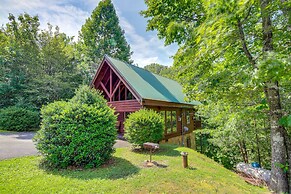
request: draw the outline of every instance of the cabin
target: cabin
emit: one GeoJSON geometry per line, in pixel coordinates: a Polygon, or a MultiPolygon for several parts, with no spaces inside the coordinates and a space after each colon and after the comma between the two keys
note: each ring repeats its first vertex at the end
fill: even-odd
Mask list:
{"type": "Polygon", "coordinates": [[[185,102],[185,96],[182,91],[182,86],[175,81],[150,72],[144,69],[118,60],[105,55],[91,83],[91,86],[101,91],[108,102],[109,106],[114,107],[116,115],[118,113],[118,120],[116,125],[119,136],[122,137],[125,132],[124,127],[124,122],[130,113],[145,108],[156,110],[163,116],[165,125],[163,142],[170,142],[194,148],[195,146],[195,138],[192,132],[196,129],[201,127],[201,123],[195,116],[196,107],[202,103],[196,101],[190,102],[185,102]]]}

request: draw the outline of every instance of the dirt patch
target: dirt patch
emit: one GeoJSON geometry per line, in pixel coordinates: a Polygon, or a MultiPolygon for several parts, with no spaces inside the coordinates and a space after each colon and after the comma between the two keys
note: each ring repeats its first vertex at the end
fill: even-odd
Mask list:
{"type": "Polygon", "coordinates": [[[159,168],[166,168],[169,166],[161,163],[159,163],[155,161],[150,162],[150,161],[147,160],[143,162],[142,166],[146,168],[158,167],[159,168]]]}

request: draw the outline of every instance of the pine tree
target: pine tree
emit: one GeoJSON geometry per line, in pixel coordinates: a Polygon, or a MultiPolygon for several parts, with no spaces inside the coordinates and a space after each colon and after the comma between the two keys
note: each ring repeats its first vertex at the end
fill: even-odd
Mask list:
{"type": "Polygon", "coordinates": [[[126,41],[124,34],[124,32],[119,25],[119,20],[111,0],[102,0],[98,5],[93,11],[91,17],[87,19],[85,24],[82,27],[80,34],[80,40],[79,49],[81,49],[81,58],[82,62],[89,63],[89,71],[92,75],[96,70],[96,64],[100,63],[104,55],[107,54],[113,57],[124,61],[129,63],[132,62],[130,58],[131,54],[130,47],[126,41]]]}

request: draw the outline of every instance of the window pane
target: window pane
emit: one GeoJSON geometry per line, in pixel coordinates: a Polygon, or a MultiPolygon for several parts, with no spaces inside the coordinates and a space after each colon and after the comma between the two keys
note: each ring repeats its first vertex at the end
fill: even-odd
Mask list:
{"type": "Polygon", "coordinates": [[[172,111],[172,132],[177,132],[177,122],[176,111],[172,111]]]}
{"type": "Polygon", "coordinates": [[[186,111],[186,116],[187,124],[190,124],[190,112],[188,111],[186,111]]]}
{"type": "MultiPolygon", "coordinates": [[[[164,125],[166,123],[165,116],[165,111],[162,111],[158,112],[161,116],[164,122],[164,125]]],[[[165,130],[164,128],[165,132],[166,134],[167,132],[166,128],[165,130]]],[[[166,127],[166,126],[165,125],[165,127],[166,127]]]]}
{"type": "Polygon", "coordinates": [[[165,111],[166,113],[166,120],[165,125],[167,133],[171,133],[171,123],[172,125],[171,120],[171,111],[165,111]]]}

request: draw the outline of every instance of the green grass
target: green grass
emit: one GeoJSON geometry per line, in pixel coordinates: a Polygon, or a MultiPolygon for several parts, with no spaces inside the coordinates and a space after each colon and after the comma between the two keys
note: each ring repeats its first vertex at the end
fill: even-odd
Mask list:
{"type": "MultiPolygon", "coordinates": [[[[0,129],[0,133],[4,133],[2,132],[7,133],[19,133],[19,131],[11,131],[0,129]]],[[[36,128],[32,128],[34,129],[31,129],[27,131],[20,131],[23,132],[36,132],[40,129],[36,128]]]]}
{"type": "Polygon", "coordinates": [[[119,148],[114,155],[114,163],[108,166],[96,169],[80,170],[71,170],[51,171],[39,168],[41,157],[37,157],[33,156],[0,161],[0,194],[9,193],[269,193],[266,188],[255,187],[248,184],[234,173],[224,168],[210,159],[190,149],[178,147],[171,145],[162,145],[160,151],[153,156],[153,160],[166,166],[165,168],[157,167],[147,168],[143,167],[143,162],[149,158],[148,154],[131,152],[129,148],[119,148]],[[182,168],[182,158],[179,153],[186,150],[189,154],[189,169],[182,168]]]}
{"type": "Polygon", "coordinates": [[[10,131],[0,129],[0,133],[3,132],[12,132],[10,131]]]}

